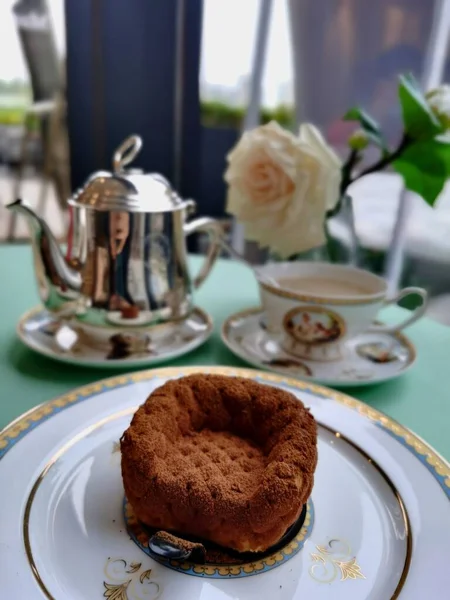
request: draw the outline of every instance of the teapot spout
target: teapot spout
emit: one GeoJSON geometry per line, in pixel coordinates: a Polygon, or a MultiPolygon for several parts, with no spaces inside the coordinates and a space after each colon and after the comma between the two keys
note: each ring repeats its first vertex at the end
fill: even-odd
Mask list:
{"type": "Polygon", "coordinates": [[[62,252],[47,223],[41,218],[29,207],[19,199],[5,207],[26,217],[26,220],[29,228],[34,259],[35,270],[40,296],[43,303],[49,310],[58,311],[68,303],[68,290],[71,302],[79,296],[81,289],[81,274],[67,263],[62,252]]]}

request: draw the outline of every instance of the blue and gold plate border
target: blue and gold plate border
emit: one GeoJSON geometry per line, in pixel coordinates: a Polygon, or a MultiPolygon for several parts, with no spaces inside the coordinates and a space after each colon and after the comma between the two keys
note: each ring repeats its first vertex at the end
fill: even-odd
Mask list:
{"type": "Polygon", "coordinates": [[[36,407],[19,417],[0,432],[0,460],[4,457],[22,438],[41,424],[60,412],[108,390],[125,387],[134,383],[160,378],[178,377],[198,372],[247,377],[265,383],[274,384],[311,392],[320,397],[338,402],[366,417],[415,455],[418,459],[437,481],[450,501],[450,464],[415,434],[381,412],[355,399],[340,392],[315,384],[266,372],[241,368],[206,366],[195,366],[193,367],[171,367],[148,370],[110,378],[80,388],[36,407]]]}
{"type": "Polygon", "coordinates": [[[161,564],[173,570],[190,575],[217,579],[246,577],[269,571],[283,564],[294,556],[300,551],[311,534],[314,523],[314,508],[311,498],[307,503],[304,523],[294,538],[278,551],[262,558],[257,558],[253,561],[241,564],[200,564],[187,561],[181,561],[161,559],[150,553],[148,547],[148,536],[141,528],[128,501],[124,499],[123,513],[126,526],[130,537],[143,552],[161,564]]]}

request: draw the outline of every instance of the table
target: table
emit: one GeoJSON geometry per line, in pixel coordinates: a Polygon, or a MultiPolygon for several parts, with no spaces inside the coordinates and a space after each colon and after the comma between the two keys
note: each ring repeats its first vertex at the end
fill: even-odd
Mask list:
{"type": "MultiPolygon", "coordinates": [[[[30,246],[2,246],[0,253],[0,428],[19,415],[34,406],[79,386],[114,375],[112,369],[88,369],[56,362],[34,353],[22,345],[15,335],[15,326],[22,313],[39,303],[33,270],[30,246]]],[[[446,458],[450,460],[450,395],[447,387],[450,383],[450,329],[424,318],[408,329],[408,335],[418,349],[418,359],[415,367],[408,373],[394,381],[367,387],[352,388],[348,393],[382,411],[416,432],[446,458]]],[[[175,366],[192,365],[217,365],[246,366],[224,347],[220,340],[220,326],[227,316],[241,309],[258,305],[257,285],[249,269],[232,261],[220,260],[210,277],[197,294],[197,304],[210,313],[215,322],[214,335],[201,348],[170,363],[175,366]]],[[[394,322],[403,318],[403,308],[388,308],[381,317],[388,322],[394,322]]],[[[191,259],[193,271],[197,268],[200,260],[195,257],[191,259]]]]}

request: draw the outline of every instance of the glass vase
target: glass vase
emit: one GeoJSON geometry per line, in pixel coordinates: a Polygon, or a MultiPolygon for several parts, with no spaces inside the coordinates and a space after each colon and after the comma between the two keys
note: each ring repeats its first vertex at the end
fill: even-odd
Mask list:
{"type": "MultiPolygon", "coordinates": [[[[360,260],[360,251],[355,226],[354,214],[352,198],[348,195],[344,195],[340,200],[334,209],[333,214],[328,217],[324,225],[325,231],[326,243],[322,246],[303,252],[295,254],[287,259],[288,261],[312,261],[327,262],[357,266],[360,260]]],[[[281,262],[286,259],[281,259],[278,255],[271,254],[268,259],[272,262],[281,262]]]]}

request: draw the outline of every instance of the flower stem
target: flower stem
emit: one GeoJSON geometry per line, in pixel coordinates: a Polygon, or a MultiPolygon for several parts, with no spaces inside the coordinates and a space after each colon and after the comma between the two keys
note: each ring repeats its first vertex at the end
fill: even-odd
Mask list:
{"type": "Polygon", "coordinates": [[[389,154],[385,155],[371,166],[365,169],[358,174],[349,184],[366,175],[383,169],[390,164],[399,157],[410,144],[411,140],[407,134],[404,134],[400,143],[396,150],[389,154]]]}
{"type": "Polygon", "coordinates": [[[345,194],[346,190],[352,181],[351,179],[351,175],[355,165],[358,163],[361,157],[359,151],[352,149],[347,159],[342,168],[342,175],[340,187],[340,195],[338,200],[332,210],[327,211],[326,216],[327,219],[331,218],[335,216],[340,212],[342,203],[342,199],[345,194]]]}
{"type": "Polygon", "coordinates": [[[343,166],[342,171],[342,177],[340,187],[340,197],[342,198],[346,190],[352,181],[351,176],[352,176],[352,172],[355,166],[360,159],[360,155],[358,150],[352,149],[346,162],[343,166]]]}
{"type": "Polygon", "coordinates": [[[331,235],[329,229],[328,221],[326,218],[324,224],[324,229],[326,240],[326,247],[328,258],[331,263],[336,263],[338,258],[336,251],[335,241],[331,235]]]}
{"type": "Polygon", "coordinates": [[[328,220],[337,215],[341,211],[343,199],[349,186],[354,182],[364,176],[381,170],[399,158],[407,147],[410,146],[413,141],[405,132],[398,146],[393,152],[383,154],[381,158],[373,164],[352,177],[352,173],[357,163],[361,160],[362,156],[359,150],[352,150],[342,168],[342,175],[340,187],[340,196],[336,204],[333,209],[327,211],[324,225],[324,229],[326,238],[327,253],[331,262],[336,262],[337,257],[336,250],[336,245],[329,231],[328,220]]]}
{"type": "Polygon", "coordinates": [[[364,176],[381,170],[396,160],[412,142],[408,135],[404,134],[398,147],[391,153],[386,154],[372,165],[363,170],[354,177],[352,177],[352,172],[356,164],[360,161],[361,157],[360,151],[352,150],[347,160],[342,167],[342,176],[340,188],[340,197],[335,207],[326,213],[326,218],[332,217],[340,212],[342,199],[345,194],[348,187],[354,182],[364,176]]]}

